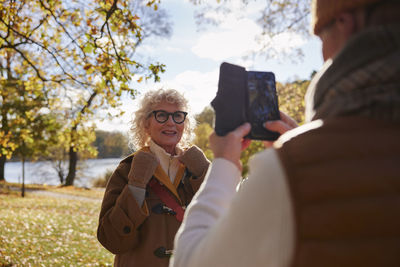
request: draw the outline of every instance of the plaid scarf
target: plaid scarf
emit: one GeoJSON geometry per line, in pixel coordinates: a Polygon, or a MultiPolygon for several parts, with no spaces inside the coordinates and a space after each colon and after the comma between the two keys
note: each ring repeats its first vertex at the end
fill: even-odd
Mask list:
{"type": "Polygon", "coordinates": [[[335,116],[342,116],[355,115],[396,122],[400,122],[400,25],[392,25],[369,28],[351,38],[342,50],[333,61],[327,61],[320,72],[315,76],[308,89],[306,96],[306,121],[335,116]]]}

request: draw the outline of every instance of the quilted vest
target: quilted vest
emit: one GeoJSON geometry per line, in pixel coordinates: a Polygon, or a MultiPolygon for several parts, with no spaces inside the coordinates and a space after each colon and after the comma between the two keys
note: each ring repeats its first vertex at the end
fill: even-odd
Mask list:
{"type": "Polygon", "coordinates": [[[330,119],[323,121],[321,126],[303,132],[292,137],[283,143],[277,150],[286,173],[295,215],[295,250],[291,267],[396,267],[400,266],[400,124],[396,124],[356,117],[330,119]]]}

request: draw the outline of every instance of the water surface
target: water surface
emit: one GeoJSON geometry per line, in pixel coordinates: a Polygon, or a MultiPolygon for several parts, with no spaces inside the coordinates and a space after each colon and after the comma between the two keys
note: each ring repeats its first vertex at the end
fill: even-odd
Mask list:
{"type": "MultiPolygon", "coordinates": [[[[79,162],[78,167],[77,176],[73,185],[80,187],[91,187],[93,179],[103,176],[109,170],[113,171],[122,159],[118,158],[110,158],[106,159],[91,159],[79,162]]],[[[25,184],[40,184],[59,185],[60,183],[56,170],[50,161],[40,161],[36,162],[25,162],[25,184]]],[[[7,162],[5,165],[5,177],[7,182],[11,182],[22,183],[22,162],[7,162]]],[[[68,164],[64,163],[65,173],[67,173],[68,164]]]]}

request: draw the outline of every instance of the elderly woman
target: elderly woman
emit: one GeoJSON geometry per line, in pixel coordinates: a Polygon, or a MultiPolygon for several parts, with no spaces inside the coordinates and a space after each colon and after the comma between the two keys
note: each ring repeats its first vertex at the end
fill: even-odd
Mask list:
{"type": "Polygon", "coordinates": [[[112,253],[116,254],[114,266],[168,266],[173,246],[174,237],[181,223],[184,211],[202,182],[208,167],[209,163],[201,150],[195,146],[187,148],[193,131],[194,121],[188,112],[188,102],[178,91],[171,89],[167,90],[161,89],[146,93],[143,98],[132,122],[131,133],[131,142],[140,149],[122,161],[112,175],[106,189],[101,209],[97,237],[101,244],[112,253]]]}

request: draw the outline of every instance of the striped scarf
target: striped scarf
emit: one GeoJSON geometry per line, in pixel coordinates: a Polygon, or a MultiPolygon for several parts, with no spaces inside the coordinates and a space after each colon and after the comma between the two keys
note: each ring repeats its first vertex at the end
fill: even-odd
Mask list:
{"type": "Polygon", "coordinates": [[[366,29],[349,40],[345,46],[333,61],[327,61],[320,72],[315,76],[308,89],[306,96],[306,121],[335,116],[344,116],[355,115],[396,122],[400,122],[400,24],[391,26],[383,26],[366,29]]]}

